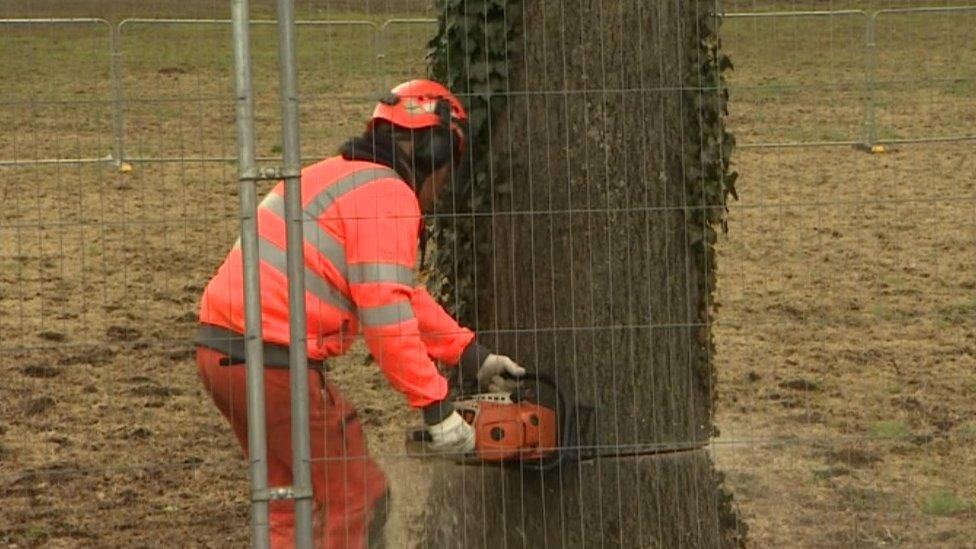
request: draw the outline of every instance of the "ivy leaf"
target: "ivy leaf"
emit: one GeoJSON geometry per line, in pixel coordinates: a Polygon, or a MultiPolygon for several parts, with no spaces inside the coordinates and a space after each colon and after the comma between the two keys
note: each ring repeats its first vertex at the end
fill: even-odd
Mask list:
{"type": "Polygon", "coordinates": [[[485,0],[467,0],[464,5],[465,9],[469,14],[473,12],[478,13],[484,12],[488,6],[488,2],[485,0]]]}
{"type": "MultiPolygon", "coordinates": [[[[467,160],[470,177],[453,185],[443,205],[455,213],[470,213],[487,211],[492,202],[488,173],[493,162],[498,162],[501,151],[492,150],[489,121],[502,114],[507,102],[503,92],[507,89],[510,70],[508,60],[520,55],[518,30],[521,19],[520,0],[435,0],[434,4],[441,14],[437,34],[428,44],[428,61],[432,73],[456,92],[464,94],[464,102],[469,113],[469,136],[471,156],[467,160]]],[[[439,274],[427,278],[438,300],[452,308],[462,321],[472,321],[465,315],[474,314],[466,299],[475,294],[474,282],[477,251],[487,244],[482,240],[475,241],[475,217],[446,216],[439,219],[431,233],[433,256],[429,262],[439,274]]]]}
{"type": "Polygon", "coordinates": [[[484,81],[488,80],[489,63],[482,61],[477,61],[470,64],[468,69],[469,71],[469,78],[476,79],[484,81]]]}
{"type": "Polygon", "coordinates": [[[509,63],[506,61],[500,61],[491,64],[492,74],[498,76],[499,78],[507,80],[509,76],[509,63]]]}

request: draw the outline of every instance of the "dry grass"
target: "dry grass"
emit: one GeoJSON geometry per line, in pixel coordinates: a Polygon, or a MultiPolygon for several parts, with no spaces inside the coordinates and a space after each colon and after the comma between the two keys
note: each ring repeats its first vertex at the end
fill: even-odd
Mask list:
{"type": "Polygon", "coordinates": [[[870,156],[851,150],[823,151],[739,152],[738,167],[743,172],[742,201],[733,212],[732,232],[722,246],[718,300],[722,306],[716,328],[720,390],[718,463],[727,470],[758,546],[870,546],[898,541],[908,546],[959,546],[976,535],[968,502],[976,501],[976,440],[965,426],[976,417],[970,386],[976,381],[976,335],[972,249],[975,238],[973,183],[957,176],[976,169],[968,145],[914,146],[886,156],[870,156]],[[964,505],[950,517],[930,516],[921,501],[944,489],[964,505]]]}

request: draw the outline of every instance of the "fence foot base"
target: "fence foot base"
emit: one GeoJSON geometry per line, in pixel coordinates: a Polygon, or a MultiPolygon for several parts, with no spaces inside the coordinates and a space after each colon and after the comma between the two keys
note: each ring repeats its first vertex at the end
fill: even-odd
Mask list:
{"type": "Polygon", "coordinates": [[[853,145],[853,149],[872,154],[884,154],[892,151],[886,145],[880,144],[875,144],[861,143],[853,145]]]}

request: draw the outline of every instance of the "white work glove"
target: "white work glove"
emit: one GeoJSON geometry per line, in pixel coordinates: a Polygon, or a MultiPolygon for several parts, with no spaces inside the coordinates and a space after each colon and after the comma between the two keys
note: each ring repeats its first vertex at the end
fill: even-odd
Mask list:
{"type": "Polygon", "coordinates": [[[505,355],[489,354],[482,363],[477,374],[478,386],[491,392],[508,392],[513,391],[518,387],[519,381],[511,378],[521,378],[527,371],[505,355]]]}
{"type": "Polygon", "coordinates": [[[430,450],[440,453],[458,454],[459,455],[473,452],[475,448],[475,432],[472,426],[465,421],[459,413],[454,411],[439,423],[426,427],[431,439],[427,446],[430,450]]]}

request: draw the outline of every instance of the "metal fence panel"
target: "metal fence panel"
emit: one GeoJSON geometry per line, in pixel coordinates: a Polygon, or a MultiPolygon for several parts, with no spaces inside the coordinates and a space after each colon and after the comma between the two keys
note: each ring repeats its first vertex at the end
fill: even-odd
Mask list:
{"type": "Polygon", "coordinates": [[[735,128],[738,143],[741,147],[848,145],[864,142],[863,124],[868,88],[865,71],[865,32],[870,17],[863,10],[747,13],[728,13],[723,16],[724,47],[736,64],[727,86],[733,102],[731,123],[735,128]]]}
{"type": "MultiPolygon", "coordinates": [[[[725,46],[738,65],[728,84],[739,105],[732,113],[742,147],[843,145],[969,139],[964,112],[974,76],[970,64],[949,62],[953,54],[971,47],[975,6],[901,9],[725,13],[725,46]],[[931,45],[925,50],[940,58],[922,61],[903,54],[921,40],[931,45]],[[787,104],[796,106],[789,110],[763,108],[787,104]]],[[[229,20],[127,19],[109,31],[109,59],[67,34],[49,44],[49,58],[62,59],[64,65],[39,64],[61,76],[38,73],[35,77],[66,84],[45,90],[31,90],[30,110],[13,112],[25,99],[31,79],[7,87],[4,111],[14,126],[31,128],[33,124],[57,124],[74,138],[31,144],[25,131],[0,137],[0,166],[29,162],[102,161],[231,161],[229,142],[229,20]],[[79,55],[89,55],[91,68],[80,80],[67,68],[79,55]],[[111,139],[104,136],[104,125],[111,119],[111,139]]],[[[368,20],[298,21],[298,56],[305,68],[298,75],[303,88],[302,117],[311,120],[331,118],[336,110],[347,115],[367,107],[375,94],[412,75],[411,67],[426,56],[426,38],[435,30],[436,20],[427,18],[392,18],[378,25],[368,20]]],[[[89,19],[4,20],[7,27],[111,26],[104,20],[89,19]]],[[[341,124],[312,126],[307,137],[311,150],[327,150],[346,129],[341,124]]],[[[18,32],[10,32],[5,64],[13,71],[32,56],[17,54],[18,32]]],[[[262,53],[255,60],[257,83],[273,82],[273,59],[262,53]]],[[[271,134],[259,134],[258,157],[272,158],[282,147],[271,134]]],[[[273,21],[252,21],[257,42],[273,40],[273,21]]],[[[259,106],[270,107],[275,101],[266,93],[255,98],[259,106]]]]}
{"type": "Polygon", "coordinates": [[[970,115],[976,89],[976,35],[976,6],[953,7],[886,9],[875,12],[872,16],[873,57],[871,61],[872,77],[877,82],[871,105],[876,126],[871,128],[870,142],[897,143],[976,139],[976,124],[970,115]]]}
{"type": "Polygon", "coordinates": [[[389,89],[398,83],[418,77],[410,71],[427,57],[427,43],[434,34],[437,27],[437,20],[428,18],[394,18],[386,21],[380,26],[378,38],[382,63],[383,89],[389,89]]]}
{"type": "MultiPolygon", "coordinates": [[[[126,94],[125,113],[129,146],[128,157],[136,161],[168,160],[232,160],[230,141],[232,119],[230,93],[230,20],[157,20],[129,19],[119,24],[123,53],[123,85],[126,94]]],[[[336,108],[346,111],[360,108],[379,92],[375,25],[368,21],[303,21],[297,23],[299,61],[304,68],[298,73],[302,91],[302,116],[307,120],[333,119],[336,108]],[[365,95],[361,92],[364,88],[378,91],[365,95]]],[[[274,90],[276,75],[276,58],[263,48],[256,51],[254,61],[255,101],[259,124],[275,124],[278,119],[274,90]]],[[[311,150],[327,150],[347,129],[341,124],[311,124],[307,138],[311,150]]],[[[257,134],[257,155],[269,159],[281,153],[282,142],[271,131],[257,134]]],[[[276,34],[273,21],[252,20],[252,36],[256,43],[274,43],[276,34]]]]}
{"type": "Polygon", "coordinates": [[[105,19],[89,18],[69,19],[0,19],[0,72],[6,76],[0,81],[0,119],[7,130],[0,134],[0,167],[24,164],[59,163],[72,159],[95,163],[111,157],[113,148],[111,125],[113,113],[110,80],[111,25],[105,19]]]}

